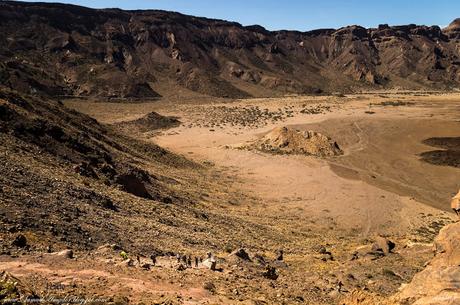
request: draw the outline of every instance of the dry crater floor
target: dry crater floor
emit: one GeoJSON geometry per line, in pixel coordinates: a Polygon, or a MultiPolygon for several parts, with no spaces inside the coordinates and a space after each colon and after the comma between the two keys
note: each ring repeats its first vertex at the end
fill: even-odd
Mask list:
{"type": "MultiPolygon", "coordinates": [[[[214,254],[221,259],[222,272],[191,268],[177,272],[174,258],[160,257],[158,265],[149,270],[117,265],[122,261],[116,252],[79,253],[76,260],[56,260],[49,257],[23,256],[1,260],[0,267],[19,277],[27,278],[32,273],[70,291],[75,282],[74,293],[111,297],[113,302],[144,301],[162,304],[335,304],[353,290],[365,290],[378,300],[396,293],[401,284],[409,282],[415,273],[423,269],[424,263],[432,257],[432,240],[443,226],[455,220],[448,201],[460,188],[460,167],[454,162],[460,148],[454,138],[460,137],[460,93],[395,92],[366,93],[343,96],[301,96],[232,100],[161,100],[152,102],[112,103],[93,101],[70,100],[63,102],[66,106],[89,115],[101,123],[113,126],[129,136],[152,142],[205,166],[216,189],[209,195],[203,208],[234,217],[253,224],[248,233],[260,237],[253,240],[243,238],[214,254]],[[302,130],[312,130],[330,137],[343,151],[342,155],[327,157],[270,153],[238,148],[281,126],[302,130]],[[141,130],[120,123],[139,119],[152,112],[175,117],[182,123],[169,129],[141,130]],[[256,253],[271,261],[279,248],[284,252],[283,265],[277,266],[278,279],[269,279],[261,275],[265,270],[257,264],[256,253]],[[393,253],[380,257],[367,254],[376,236],[382,236],[396,243],[393,253]],[[250,254],[252,261],[235,260],[227,253],[242,247],[250,254]],[[434,138],[446,139],[454,144],[433,146],[427,140],[434,138]],[[227,203],[221,198],[231,198],[227,203]]],[[[233,232],[222,232],[224,238],[233,232]]]]}

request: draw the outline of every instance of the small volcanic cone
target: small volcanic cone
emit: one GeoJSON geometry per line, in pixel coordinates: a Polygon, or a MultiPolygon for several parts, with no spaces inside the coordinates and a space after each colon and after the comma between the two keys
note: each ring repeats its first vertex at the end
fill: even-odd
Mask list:
{"type": "Polygon", "coordinates": [[[134,128],[142,132],[146,132],[155,130],[160,129],[165,129],[179,126],[181,122],[175,117],[163,116],[155,112],[151,112],[141,118],[129,121],[122,122],[115,124],[123,128],[134,128]]]}
{"type": "Polygon", "coordinates": [[[246,148],[255,149],[266,152],[284,154],[301,154],[317,156],[321,157],[342,155],[343,152],[335,141],[324,135],[313,131],[303,131],[292,129],[288,127],[280,127],[274,129],[261,138],[257,140],[246,148]]]}

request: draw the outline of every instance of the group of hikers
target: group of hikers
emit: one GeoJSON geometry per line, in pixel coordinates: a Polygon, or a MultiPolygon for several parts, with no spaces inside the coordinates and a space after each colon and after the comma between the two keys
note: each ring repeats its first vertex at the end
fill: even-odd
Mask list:
{"type": "MultiPolygon", "coordinates": [[[[204,263],[202,258],[197,256],[193,257],[190,255],[182,255],[178,253],[177,252],[176,257],[177,263],[180,264],[185,267],[190,268],[194,267],[197,268],[200,266],[198,265],[204,263]]],[[[460,189],[459,192],[452,198],[451,203],[451,207],[460,219],[460,189]]],[[[157,263],[157,256],[155,255],[151,255],[150,258],[154,267],[157,263]]],[[[207,254],[207,259],[211,261],[215,261],[212,259],[212,255],[209,251],[207,254]]],[[[140,258],[138,255],[137,259],[140,264],[140,258]]]]}
{"type": "MultiPolygon", "coordinates": [[[[177,264],[178,264],[183,268],[193,268],[193,267],[197,268],[204,263],[204,265],[210,264],[208,265],[212,266],[209,268],[215,267],[215,259],[211,253],[212,252],[207,252],[207,257],[204,261],[202,257],[189,255],[182,255],[178,253],[170,258],[175,257],[176,261],[177,259],[177,264]]],[[[151,263],[148,264],[151,266],[156,266],[158,263],[157,259],[158,255],[153,253],[150,257],[151,263]]],[[[142,265],[141,262],[141,256],[137,255],[136,260],[139,266],[142,265]]]]}
{"type": "Polygon", "coordinates": [[[182,264],[181,263],[187,267],[191,268],[193,267],[192,265],[194,262],[194,267],[197,268],[202,262],[203,261],[201,257],[196,257],[196,255],[193,259],[191,255],[187,256],[188,255],[182,255],[178,253],[177,255],[176,253],[176,259],[178,264],[182,264]]]}

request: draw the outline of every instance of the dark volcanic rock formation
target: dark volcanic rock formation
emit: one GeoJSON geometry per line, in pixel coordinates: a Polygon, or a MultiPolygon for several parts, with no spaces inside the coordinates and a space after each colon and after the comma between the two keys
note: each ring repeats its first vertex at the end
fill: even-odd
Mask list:
{"type": "Polygon", "coordinates": [[[141,132],[146,132],[161,129],[165,129],[180,126],[180,121],[175,117],[167,116],[163,116],[155,112],[151,112],[146,115],[140,118],[130,121],[126,121],[114,124],[116,126],[126,129],[133,129],[137,130],[141,132]]]}
{"type": "MultiPolygon", "coordinates": [[[[105,240],[120,241],[124,236],[129,237],[123,230],[127,227],[116,223],[117,216],[129,217],[134,209],[145,209],[138,206],[140,202],[146,202],[150,206],[161,206],[165,200],[177,204],[192,203],[170,188],[172,178],[161,174],[161,169],[192,168],[194,164],[157,146],[116,134],[111,128],[101,125],[94,119],[67,108],[58,101],[19,93],[0,86],[0,187],[0,236],[15,232],[34,230],[40,241],[51,239],[55,242],[59,240],[75,247],[89,248],[105,240]],[[141,168],[150,165],[150,172],[141,168]],[[152,166],[158,171],[152,174],[152,166]],[[129,205],[123,200],[127,196],[129,205]]],[[[27,240],[19,238],[11,246],[23,248],[29,244],[27,240]]],[[[0,252],[3,245],[0,241],[0,252]]]]}
{"type": "Polygon", "coordinates": [[[237,97],[275,95],[287,93],[311,93],[358,90],[364,88],[377,88],[396,87],[408,89],[423,88],[449,89],[459,86],[460,77],[458,69],[460,60],[457,50],[460,28],[458,19],[443,30],[436,26],[395,26],[381,25],[377,28],[368,29],[358,26],[351,26],[339,29],[326,29],[307,32],[285,31],[270,32],[259,26],[243,26],[237,23],[194,17],[166,11],[124,11],[116,9],[95,10],[71,5],[1,1],[0,9],[0,82],[14,89],[29,92],[41,91],[51,95],[67,95],[138,98],[158,97],[157,90],[164,84],[174,84],[210,96],[237,97]]]}

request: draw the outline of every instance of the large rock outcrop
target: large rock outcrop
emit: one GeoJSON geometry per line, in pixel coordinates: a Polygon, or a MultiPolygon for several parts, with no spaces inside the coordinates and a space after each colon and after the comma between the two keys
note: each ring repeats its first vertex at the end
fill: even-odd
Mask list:
{"type": "Polygon", "coordinates": [[[456,223],[447,226],[441,230],[435,241],[435,256],[429,263],[425,269],[416,275],[408,285],[404,287],[396,297],[396,302],[403,304],[412,304],[421,305],[434,304],[443,305],[460,304],[460,223],[456,223]]]}
{"type": "Polygon", "coordinates": [[[425,268],[414,276],[410,283],[402,285],[398,293],[391,297],[385,297],[377,295],[361,290],[352,291],[341,300],[340,304],[347,305],[369,305],[373,304],[388,305],[453,305],[460,304],[460,222],[448,225],[441,230],[434,242],[434,258],[428,262],[425,268]]]}
{"type": "Polygon", "coordinates": [[[242,148],[256,149],[265,152],[280,154],[300,154],[318,156],[320,157],[335,156],[343,154],[343,152],[335,141],[320,133],[312,131],[302,131],[286,127],[279,127],[274,129],[262,137],[242,148]]]}
{"type": "Polygon", "coordinates": [[[450,38],[452,38],[456,39],[460,38],[460,18],[456,18],[453,22],[450,23],[448,27],[447,27],[443,30],[446,35],[450,38]]]}

